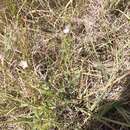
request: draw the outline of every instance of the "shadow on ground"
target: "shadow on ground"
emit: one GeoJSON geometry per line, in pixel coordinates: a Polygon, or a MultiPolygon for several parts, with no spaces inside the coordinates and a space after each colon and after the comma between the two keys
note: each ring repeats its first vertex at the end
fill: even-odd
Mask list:
{"type": "Polygon", "coordinates": [[[122,84],[123,90],[118,100],[109,100],[111,101],[105,100],[100,103],[102,107],[98,110],[97,111],[92,117],[92,121],[89,122],[89,126],[88,124],[84,125],[82,129],[85,130],[130,130],[130,75],[129,75],[122,80],[126,81],[122,84]]]}

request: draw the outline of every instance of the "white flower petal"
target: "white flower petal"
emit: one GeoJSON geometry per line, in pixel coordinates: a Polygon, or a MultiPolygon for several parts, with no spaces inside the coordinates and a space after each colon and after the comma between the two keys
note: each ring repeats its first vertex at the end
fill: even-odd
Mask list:
{"type": "Polygon", "coordinates": [[[29,66],[28,65],[27,61],[20,61],[19,66],[23,68],[24,69],[25,69],[29,66]]]}
{"type": "Polygon", "coordinates": [[[66,35],[67,34],[70,32],[70,26],[68,25],[66,26],[65,27],[63,31],[66,35]]]}

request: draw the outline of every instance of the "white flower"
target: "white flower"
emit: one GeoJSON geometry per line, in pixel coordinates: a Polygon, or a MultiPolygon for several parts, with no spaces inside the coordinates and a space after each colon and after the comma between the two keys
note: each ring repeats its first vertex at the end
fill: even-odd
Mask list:
{"type": "Polygon", "coordinates": [[[66,25],[63,31],[66,35],[67,34],[70,32],[70,25],[66,25]]]}
{"type": "Polygon", "coordinates": [[[24,69],[25,69],[29,66],[28,65],[27,61],[22,61],[24,60],[20,61],[19,66],[23,68],[24,69]]]}

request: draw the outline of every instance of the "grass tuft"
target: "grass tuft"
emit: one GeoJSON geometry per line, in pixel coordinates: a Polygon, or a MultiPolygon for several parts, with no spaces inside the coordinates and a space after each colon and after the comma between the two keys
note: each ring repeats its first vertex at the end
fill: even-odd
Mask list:
{"type": "Polygon", "coordinates": [[[129,0],[87,0],[8,0],[4,1],[0,0],[0,129],[27,130],[109,130],[114,130],[118,129],[126,130],[130,130],[130,114],[129,106],[130,99],[129,92],[130,81],[129,83],[130,71],[130,14],[130,4],[129,0]]]}

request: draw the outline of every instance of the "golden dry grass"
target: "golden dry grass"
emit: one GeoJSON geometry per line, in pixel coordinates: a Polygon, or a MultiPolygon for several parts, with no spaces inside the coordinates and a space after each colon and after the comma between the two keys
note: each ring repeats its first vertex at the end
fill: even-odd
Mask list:
{"type": "Polygon", "coordinates": [[[0,129],[21,130],[114,130],[119,129],[126,130],[130,130],[130,117],[129,104],[130,98],[129,94],[130,60],[130,9],[130,4],[129,0],[120,0],[116,1],[110,0],[53,0],[6,0],[4,7],[0,0],[0,8],[6,7],[0,13],[0,129]]]}

